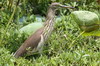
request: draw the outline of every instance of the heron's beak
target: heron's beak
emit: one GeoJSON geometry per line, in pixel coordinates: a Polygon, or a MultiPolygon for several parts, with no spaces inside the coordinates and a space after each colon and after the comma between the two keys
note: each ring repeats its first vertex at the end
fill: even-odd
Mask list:
{"type": "Polygon", "coordinates": [[[64,5],[60,5],[60,7],[67,8],[75,8],[73,7],[64,5]]]}

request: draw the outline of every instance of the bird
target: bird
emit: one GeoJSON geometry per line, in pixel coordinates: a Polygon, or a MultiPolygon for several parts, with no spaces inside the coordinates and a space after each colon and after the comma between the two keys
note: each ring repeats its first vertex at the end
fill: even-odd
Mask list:
{"type": "Polygon", "coordinates": [[[39,29],[34,33],[27,39],[25,41],[14,54],[14,57],[17,58],[21,57],[22,56],[27,53],[30,55],[30,54],[38,51],[40,54],[42,51],[42,47],[43,49],[44,44],[48,38],[51,34],[54,28],[55,20],[54,22],[55,18],[55,13],[57,9],[58,11],[59,7],[62,8],[74,8],[72,6],[68,6],[60,4],[61,3],[53,2],[55,3],[51,3],[48,9],[46,17],[46,20],[43,26],[44,27],[42,27],[39,29]]]}

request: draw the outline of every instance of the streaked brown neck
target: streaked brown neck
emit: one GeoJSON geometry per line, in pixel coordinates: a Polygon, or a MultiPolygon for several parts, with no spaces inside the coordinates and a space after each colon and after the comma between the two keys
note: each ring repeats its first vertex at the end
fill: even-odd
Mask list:
{"type": "Polygon", "coordinates": [[[54,9],[51,7],[50,6],[47,12],[46,18],[45,25],[49,24],[50,20],[54,20],[51,22],[54,22],[55,13],[55,9],[54,9]]]}
{"type": "Polygon", "coordinates": [[[53,30],[54,26],[54,22],[55,12],[56,10],[51,7],[50,7],[47,13],[46,21],[44,27],[43,35],[45,40],[46,40],[53,30]]]}
{"type": "Polygon", "coordinates": [[[50,7],[47,13],[46,17],[46,21],[53,19],[55,16],[55,9],[54,9],[50,7]]]}

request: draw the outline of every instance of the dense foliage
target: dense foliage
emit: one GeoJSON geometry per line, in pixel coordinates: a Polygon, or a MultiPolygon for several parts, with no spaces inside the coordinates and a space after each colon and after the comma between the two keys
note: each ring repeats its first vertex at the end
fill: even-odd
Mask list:
{"type": "Polygon", "coordinates": [[[100,19],[100,5],[97,4],[96,0],[0,0],[0,66],[12,66],[16,65],[21,66],[44,66],[42,65],[49,66],[55,66],[60,65],[64,66],[68,65],[83,66],[83,65],[90,66],[99,66],[100,64],[100,38],[94,37],[96,36],[90,37],[85,37],[80,35],[80,30],[75,22],[71,18],[70,13],[75,10],[70,9],[66,9],[58,10],[57,15],[61,15],[61,21],[57,22],[55,26],[55,30],[53,32],[51,36],[46,43],[43,50],[43,54],[41,55],[37,53],[32,56],[26,56],[17,59],[13,57],[13,54],[18,48],[25,40],[28,36],[24,35],[26,34],[19,35],[17,31],[22,27],[30,23],[35,22],[36,18],[36,16],[34,15],[38,14],[44,16],[46,15],[47,9],[51,2],[59,2],[68,5],[72,5],[70,6],[76,7],[76,10],[86,10],[91,11],[97,13],[100,19]],[[26,20],[22,23],[19,22],[20,18],[24,17],[22,16],[26,16],[26,20]],[[33,17],[29,17],[32,15],[33,15],[33,17]]]}

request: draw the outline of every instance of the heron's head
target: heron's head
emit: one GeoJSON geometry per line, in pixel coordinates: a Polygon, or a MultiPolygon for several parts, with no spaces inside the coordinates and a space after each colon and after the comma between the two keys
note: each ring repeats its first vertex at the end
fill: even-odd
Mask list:
{"type": "Polygon", "coordinates": [[[59,3],[52,3],[50,6],[51,8],[57,10],[55,9],[62,8],[74,8],[74,7],[63,5],[59,3]]]}

